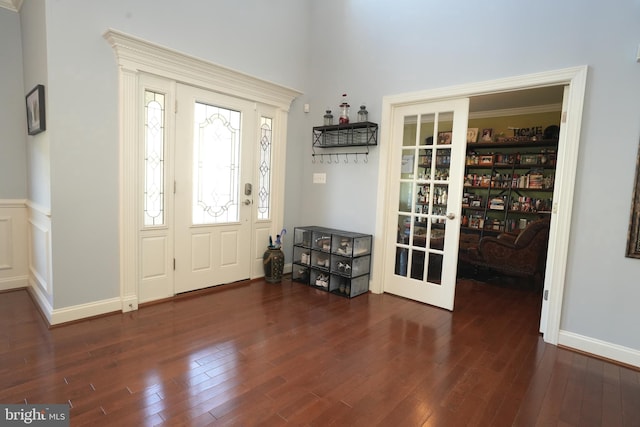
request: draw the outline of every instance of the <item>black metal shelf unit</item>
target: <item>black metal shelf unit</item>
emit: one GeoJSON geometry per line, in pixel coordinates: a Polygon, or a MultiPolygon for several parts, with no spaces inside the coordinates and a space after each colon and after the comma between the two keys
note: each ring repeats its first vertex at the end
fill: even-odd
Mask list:
{"type": "Polygon", "coordinates": [[[368,156],[369,152],[369,146],[377,146],[378,124],[371,122],[357,122],[353,123],[334,125],[313,127],[312,140],[312,148],[313,152],[312,156],[330,156],[334,154],[337,156],[342,155],[346,156],[353,155],[357,156],[361,154],[368,156]],[[335,150],[328,152],[318,153],[315,149],[342,149],[352,147],[365,147],[358,151],[335,150]]]}

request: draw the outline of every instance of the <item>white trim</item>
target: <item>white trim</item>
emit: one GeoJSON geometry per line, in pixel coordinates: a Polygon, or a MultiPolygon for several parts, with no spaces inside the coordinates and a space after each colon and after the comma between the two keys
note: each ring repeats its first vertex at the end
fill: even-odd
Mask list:
{"type": "Polygon", "coordinates": [[[120,311],[121,303],[121,298],[114,298],[57,309],[53,309],[46,296],[37,284],[33,283],[30,289],[33,296],[36,300],[42,311],[49,325],[55,325],[91,317],[120,311]]]}
{"type": "Polygon", "coordinates": [[[176,51],[115,30],[110,29],[103,35],[115,51],[120,66],[132,70],[158,74],[166,78],[220,92],[229,95],[274,106],[288,112],[293,99],[302,94],[299,91],[276,84],[191,56],[176,51]]]}
{"type": "Polygon", "coordinates": [[[28,216],[28,270],[34,283],[47,293],[51,301],[53,297],[52,268],[51,226],[51,219],[40,211],[35,210],[31,210],[28,216]]]}
{"type": "MultiPolygon", "coordinates": [[[[274,135],[283,155],[286,151],[286,119],[291,103],[302,92],[265,81],[146,41],[111,29],[103,34],[114,50],[119,67],[120,99],[120,119],[119,148],[120,176],[119,199],[120,210],[119,221],[120,255],[120,291],[121,308],[124,313],[138,307],[138,286],[140,263],[140,249],[138,244],[139,220],[139,153],[137,147],[139,124],[138,98],[139,86],[138,77],[141,72],[150,74],[174,81],[275,107],[278,133],[274,135]]],[[[283,217],[284,193],[284,177],[274,177],[273,194],[279,195],[273,199],[272,234],[278,233],[283,217]]],[[[284,168],[277,168],[280,172],[284,174],[284,168]]]]}
{"type": "Polygon", "coordinates": [[[548,259],[547,273],[545,288],[550,289],[549,302],[549,314],[543,340],[552,344],[557,344],[559,330],[570,233],[571,217],[584,97],[588,66],[580,66],[571,68],[449,87],[383,97],[382,116],[380,129],[378,193],[377,212],[376,229],[374,245],[377,249],[377,255],[374,260],[371,287],[372,292],[379,293],[384,292],[384,285],[381,280],[385,275],[384,257],[386,233],[395,231],[386,230],[386,208],[388,196],[387,184],[389,177],[389,153],[391,142],[391,127],[396,107],[418,103],[438,101],[445,99],[468,97],[507,91],[562,85],[569,85],[569,96],[566,122],[561,126],[564,136],[558,154],[559,163],[557,167],[553,220],[550,232],[550,252],[554,255],[548,259]]]}
{"type": "Polygon", "coordinates": [[[631,366],[640,367],[640,351],[631,348],[618,345],[566,331],[562,330],[559,333],[558,344],[564,346],[608,359],[620,362],[631,366]]]}
{"type": "Polygon", "coordinates": [[[23,0],[0,0],[0,7],[16,12],[19,12],[23,2],[23,0]]]}
{"type": "Polygon", "coordinates": [[[58,309],[54,309],[51,314],[51,319],[50,324],[53,325],[83,319],[88,317],[97,316],[110,313],[120,312],[121,306],[121,299],[117,297],[109,299],[58,309]]]}
{"type": "Polygon", "coordinates": [[[28,268],[27,264],[28,256],[28,241],[27,218],[28,214],[25,199],[0,199],[0,291],[22,288],[28,286],[28,268]]]}
{"type": "Polygon", "coordinates": [[[50,209],[31,201],[32,200],[28,200],[27,202],[26,200],[26,206],[42,215],[43,215],[50,218],[52,214],[50,209]]]}
{"type": "Polygon", "coordinates": [[[0,199],[0,208],[24,208],[27,206],[27,202],[28,203],[26,199],[0,199]]]}
{"type": "Polygon", "coordinates": [[[0,291],[4,291],[13,289],[26,288],[29,284],[28,280],[28,276],[16,276],[14,277],[4,278],[0,278],[0,291]]]}
{"type": "Polygon", "coordinates": [[[575,78],[584,73],[586,76],[587,66],[581,66],[558,70],[505,78],[487,81],[433,89],[409,93],[387,96],[383,97],[383,103],[387,103],[393,105],[399,104],[404,105],[419,103],[425,100],[448,99],[462,97],[470,97],[501,92],[569,84],[575,78]]]}
{"type": "Polygon", "coordinates": [[[52,314],[53,308],[50,303],[47,297],[43,292],[41,286],[34,282],[33,277],[30,277],[30,285],[29,289],[32,295],[35,299],[47,321],[51,326],[52,322],[52,314]]]}

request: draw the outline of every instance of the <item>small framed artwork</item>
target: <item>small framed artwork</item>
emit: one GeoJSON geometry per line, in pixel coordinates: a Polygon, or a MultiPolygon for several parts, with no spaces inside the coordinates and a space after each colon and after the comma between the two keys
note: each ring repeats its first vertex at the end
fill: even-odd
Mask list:
{"type": "Polygon", "coordinates": [[[475,143],[477,142],[478,134],[478,128],[468,128],[467,131],[467,143],[475,143]]]}
{"type": "Polygon", "coordinates": [[[479,158],[479,165],[488,166],[494,165],[493,164],[494,160],[493,155],[481,155],[479,158]]]}
{"type": "Polygon", "coordinates": [[[452,132],[439,132],[438,135],[438,143],[441,144],[451,144],[452,134],[452,132]]]}
{"type": "Polygon", "coordinates": [[[491,142],[492,140],[492,128],[485,128],[482,130],[481,141],[482,142],[491,142]]]}
{"type": "Polygon", "coordinates": [[[413,173],[414,161],[414,155],[410,154],[406,154],[402,156],[401,165],[401,173],[404,174],[411,174],[413,173]]]}
{"type": "Polygon", "coordinates": [[[636,161],[636,168],[634,185],[632,195],[631,213],[627,238],[626,257],[640,259],[640,149],[639,149],[636,161]]]}
{"type": "Polygon", "coordinates": [[[27,123],[29,135],[35,135],[46,130],[45,110],[44,85],[36,85],[26,96],[27,123]]]}

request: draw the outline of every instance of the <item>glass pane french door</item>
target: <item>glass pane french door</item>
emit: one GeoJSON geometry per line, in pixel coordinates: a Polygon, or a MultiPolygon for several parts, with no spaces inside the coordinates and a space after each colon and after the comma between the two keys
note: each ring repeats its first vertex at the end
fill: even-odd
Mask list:
{"type": "Polygon", "coordinates": [[[387,270],[384,287],[385,291],[451,310],[453,305],[457,267],[457,260],[464,161],[466,144],[466,130],[468,115],[468,99],[397,108],[393,125],[392,138],[393,167],[389,206],[387,214],[389,230],[395,229],[398,233],[388,233],[387,248],[393,248],[385,262],[393,266],[387,270]]]}

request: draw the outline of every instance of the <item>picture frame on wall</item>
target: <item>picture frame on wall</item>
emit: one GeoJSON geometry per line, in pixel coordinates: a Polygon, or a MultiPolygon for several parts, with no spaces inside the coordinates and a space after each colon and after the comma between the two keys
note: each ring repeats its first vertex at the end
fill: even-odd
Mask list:
{"type": "Polygon", "coordinates": [[[636,166],[635,179],[633,189],[630,220],[627,238],[626,257],[640,259],[640,145],[639,148],[636,160],[636,166]]]}
{"type": "Polygon", "coordinates": [[[44,86],[39,84],[32,89],[26,96],[27,123],[28,135],[35,135],[46,130],[45,105],[45,101],[44,86]]]}
{"type": "Polygon", "coordinates": [[[482,142],[492,142],[492,138],[493,130],[492,128],[485,128],[482,130],[481,141],[482,142]]]}
{"type": "Polygon", "coordinates": [[[452,136],[452,132],[439,132],[438,135],[438,144],[451,144],[452,136]]]}
{"type": "Polygon", "coordinates": [[[476,143],[478,138],[478,128],[468,128],[467,131],[467,143],[476,143]]]}

